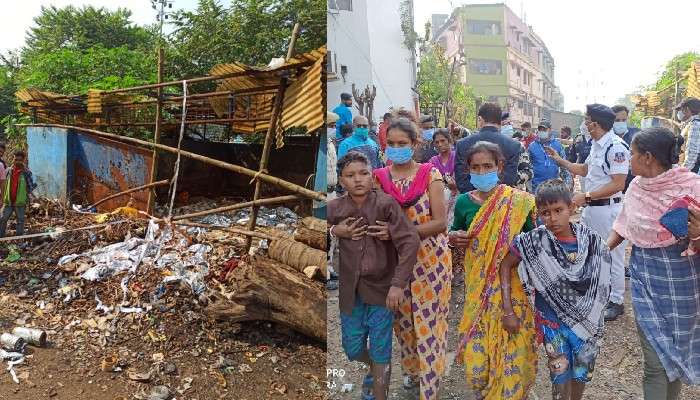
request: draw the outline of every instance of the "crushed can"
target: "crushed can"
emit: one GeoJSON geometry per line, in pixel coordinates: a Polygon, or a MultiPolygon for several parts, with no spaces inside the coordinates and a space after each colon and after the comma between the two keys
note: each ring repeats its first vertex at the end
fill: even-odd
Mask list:
{"type": "Polygon", "coordinates": [[[23,352],[26,345],[25,341],[21,337],[8,333],[3,333],[0,337],[0,344],[5,350],[13,352],[23,352]]]}
{"type": "Polygon", "coordinates": [[[27,343],[36,346],[41,347],[45,347],[47,340],[47,336],[46,332],[40,329],[24,327],[17,327],[13,329],[12,334],[21,338],[27,343]]]}

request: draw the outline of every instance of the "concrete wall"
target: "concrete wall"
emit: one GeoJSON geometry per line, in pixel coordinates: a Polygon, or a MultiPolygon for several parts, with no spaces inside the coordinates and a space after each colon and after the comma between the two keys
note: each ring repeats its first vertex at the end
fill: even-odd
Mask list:
{"type": "MultiPolygon", "coordinates": [[[[69,134],[66,129],[50,128],[27,127],[28,164],[37,185],[34,195],[66,201],[68,192],[68,140],[69,134]]],[[[7,160],[11,162],[11,155],[7,155],[7,160]]]]}
{"type": "MultiPolygon", "coordinates": [[[[328,14],[327,33],[328,49],[331,54],[331,62],[335,64],[337,71],[335,78],[329,78],[327,105],[329,110],[335,107],[340,101],[340,94],[344,92],[351,93],[352,83],[359,90],[374,85],[377,90],[374,106],[374,122],[379,122],[381,115],[393,106],[413,109],[413,93],[410,88],[415,85],[415,68],[410,53],[403,44],[403,34],[400,27],[399,0],[353,0],[353,11],[337,10],[329,10],[328,14]],[[344,79],[341,75],[341,68],[344,64],[348,68],[344,79]]],[[[353,115],[358,115],[358,110],[353,106],[353,115]]]]}

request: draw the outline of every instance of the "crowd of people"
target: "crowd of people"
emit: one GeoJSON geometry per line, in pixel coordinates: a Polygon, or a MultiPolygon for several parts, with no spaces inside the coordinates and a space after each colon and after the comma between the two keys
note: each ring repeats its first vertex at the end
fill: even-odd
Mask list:
{"type": "Polygon", "coordinates": [[[376,130],[364,116],[351,116],[352,98],[344,93],[341,104],[328,114],[328,192],[327,219],[332,243],[330,264],[337,271],[343,348],[349,359],[364,362],[371,368],[361,384],[363,400],[385,400],[388,395],[392,363],[392,338],[399,344],[403,386],[422,400],[438,399],[447,361],[447,331],[459,330],[458,361],[465,365],[466,384],[478,399],[525,399],[536,380],[538,346],[544,346],[554,399],[582,399],[586,382],[591,380],[607,322],[624,314],[623,300],[628,276],[636,323],[644,357],[643,386],[645,399],[678,399],[682,382],[700,386],[700,113],[700,100],[688,97],[677,106],[681,134],[657,127],[638,129],[628,125],[629,110],[623,106],[588,105],[577,136],[567,126],[554,133],[550,121],[541,120],[534,131],[526,121],[517,130],[496,102],[479,106],[475,133],[452,122],[441,128],[432,116],[419,116],[402,109],[385,115],[376,130]],[[454,273],[464,273],[465,299],[462,321],[456,328],[447,324],[454,273]],[[580,223],[572,218],[582,208],[580,223]],[[628,244],[632,255],[624,261],[628,244]]]}

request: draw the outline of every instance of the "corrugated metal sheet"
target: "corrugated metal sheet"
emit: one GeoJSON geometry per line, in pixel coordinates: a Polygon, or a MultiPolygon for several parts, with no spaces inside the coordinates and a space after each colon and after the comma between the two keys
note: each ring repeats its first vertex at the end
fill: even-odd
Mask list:
{"type": "Polygon", "coordinates": [[[286,89],[283,104],[283,109],[281,123],[277,128],[276,136],[277,148],[281,148],[284,144],[282,135],[285,130],[294,127],[306,127],[308,132],[312,132],[321,127],[324,123],[325,111],[323,107],[323,103],[322,82],[321,82],[323,58],[320,58],[297,80],[286,89]]]}
{"type": "MultiPolygon", "coordinates": [[[[221,81],[217,86],[217,91],[234,91],[258,87],[273,86],[279,84],[283,71],[289,71],[289,85],[285,92],[281,125],[277,128],[278,132],[294,127],[301,127],[306,126],[308,131],[312,131],[322,126],[324,117],[323,104],[322,66],[326,51],[325,46],[317,50],[295,56],[282,65],[275,68],[259,68],[248,66],[238,63],[217,65],[210,71],[211,75],[220,75],[248,71],[267,72],[263,74],[235,77],[221,81]],[[288,69],[289,65],[300,64],[300,70],[288,69]]],[[[234,118],[246,117],[265,120],[261,122],[236,122],[232,124],[234,130],[244,133],[251,133],[264,131],[268,129],[270,116],[275,95],[269,94],[260,95],[238,96],[234,102],[234,118]]],[[[224,98],[214,98],[209,101],[217,115],[221,117],[228,115],[229,100],[224,98]]],[[[278,148],[280,143],[278,137],[278,148]]]]}

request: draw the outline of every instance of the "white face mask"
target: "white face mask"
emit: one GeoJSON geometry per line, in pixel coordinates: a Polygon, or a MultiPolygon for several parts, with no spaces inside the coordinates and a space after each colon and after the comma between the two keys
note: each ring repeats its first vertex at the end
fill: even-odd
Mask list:
{"type": "Polygon", "coordinates": [[[683,111],[682,110],[678,110],[676,115],[678,120],[680,121],[684,121],[685,117],[685,115],[683,111]]]}
{"type": "Polygon", "coordinates": [[[538,131],[538,136],[540,140],[545,140],[549,139],[550,135],[551,134],[547,131],[538,131]]]}
{"type": "Polygon", "coordinates": [[[331,134],[334,137],[336,133],[336,128],[333,128],[327,127],[327,134],[330,138],[331,134]]]}

